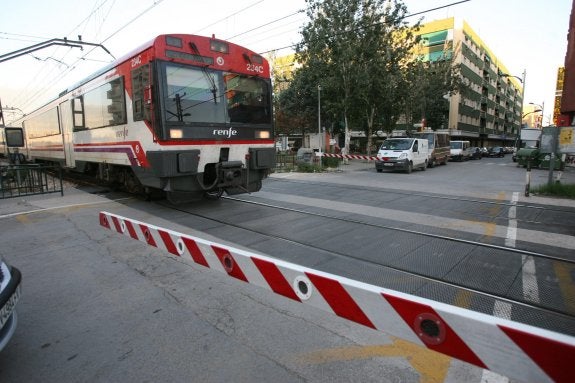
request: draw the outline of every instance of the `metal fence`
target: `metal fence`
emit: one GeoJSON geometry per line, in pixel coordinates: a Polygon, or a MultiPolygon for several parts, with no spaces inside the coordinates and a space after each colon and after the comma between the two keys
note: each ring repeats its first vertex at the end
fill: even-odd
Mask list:
{"type": "Polygon", "coordinates": [[[296,157],[298,157],[294,154],[282,153],[276,153],[276,164],[274,172],[288,172],[292,171],[297,168],[296,157]]]}
{"type": "Polygon", "coordinates": [[[59,192],[63,195],[63,190],[62,173],[61,168],[52,166],[45,166],[34,164],[26,164],[22,165],[6,165],[0,166],[0,199],[59,192]]]}

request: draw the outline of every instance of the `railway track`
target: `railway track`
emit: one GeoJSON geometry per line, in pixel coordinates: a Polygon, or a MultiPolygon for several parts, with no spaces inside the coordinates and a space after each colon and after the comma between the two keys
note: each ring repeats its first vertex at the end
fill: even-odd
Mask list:
{"type": "MultiPolygon", "coordinates": [[[[513,201],[487,199],[467,197],[456,195],[442,195],[418,191],[410,191],[395,189],[384,189],[371,187],[340,184],[324,183],[322,187],[332,188],[336,188],[353,192],[369,190],[379,193],[385,193],[388,200],[392,200],[393,196],[415,198],[422,198],[431,201],[451,201],[466,204],[493,207],[497,207],[503,209],[514,207],[525,210],[524,217],[537,217],[540,219],[516,217],[519,222],[539,224],[545,224],[554,223],[549,221],[544,218],[545,213],[560,213],[566,216],[564,221],[575,222],[575,209],[562,207],[512,202],[513,201]]],[[[282,190],[283,187],[276,188],[273,184],[284,184],[317,185],[317,182],[295,180],[277,179],[267,185],[267,190],[282,190]]],[[[491,215],[485,215],[476,217],[479,219],[492,220],[498,218],[491,215]]],[[[459,209],[463,210],[465,206],[459,209]]]]}

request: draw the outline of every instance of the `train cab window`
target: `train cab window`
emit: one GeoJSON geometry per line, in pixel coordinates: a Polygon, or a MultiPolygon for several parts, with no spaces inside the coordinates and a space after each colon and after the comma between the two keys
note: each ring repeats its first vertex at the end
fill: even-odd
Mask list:
{"type": "Polygon", "coordinates": [[[264,80],[256,77],[227,73],[224,77],[226,88],[227,109],[230,122],[261,124],[271,123],[271,109],[268,83],[264,80]]]}
{"type": "Polygon", "coordinates": [[[150,86],[149,75],[149,64],[145,64],[131,71],[132,86],[133,98],[132,102],[133,116],[134,121],[140,121],[146,119],[146,106],[145,95],[146,89],[150,86]]]}
{"type": "Polygon", "coordinates": [[[224,107],[222,101],[221,78],[216,72],[212,72],[203,68],[198,68],[182,66],[168,63],[165,67],[165,82],[164,95],[165,117],[167,122],[200,123],[225,123],[225,117],[224,107]]]}

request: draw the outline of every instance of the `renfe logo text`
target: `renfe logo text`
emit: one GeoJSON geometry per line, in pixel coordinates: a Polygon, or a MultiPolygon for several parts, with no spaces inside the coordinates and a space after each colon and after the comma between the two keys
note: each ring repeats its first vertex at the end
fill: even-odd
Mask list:
{"type": "Polygon", "coordinates": [[[216,136],[224,136],[228,138],[232,138],[230,137],[235,136],[238,134],[238,131],[232,128],[228,128],[230,129],[214,129],[213,131],[213,135],[216,136]]]}

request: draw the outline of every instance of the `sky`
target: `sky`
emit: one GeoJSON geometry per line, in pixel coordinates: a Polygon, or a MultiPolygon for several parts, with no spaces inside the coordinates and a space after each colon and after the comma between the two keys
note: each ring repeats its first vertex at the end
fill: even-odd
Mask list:
{"type": "MultiPolygon", "coordinates": [[[[55,38],[78,40],[78,34],[86,42],[103,45],[111,54],[100,48],[87,47],[83,49],[53,46],[0,63],[0,100],[5,110],[6,123],[24,113],[29,113],[80,80],[160,34],[173,33],[185,33],[211,36],[226,39],[260,53],[277,50],[276,56],[292,53],[292,46],[301,40],[300,30],[308,20],[305,13],[305,0],[109,0],[30,0],[26,1],[0,0],[3,17],[0,26],[0,56],[55,38]]],[[[524,109],[533,103],[544,107],[545,124],[552,115],[555,92],[557,69],[564,64],[572,0],[471,0],[463,2],[456,0],[403,0],[409,14],[419,14],[406,20],[411,23],[423,18],[422,23],[449,17],[465,20],[513,76],[521,77],[526,72],[524,109]],[[432,12],[418,13],[448,5],[450,6],[432,12]]]]}

